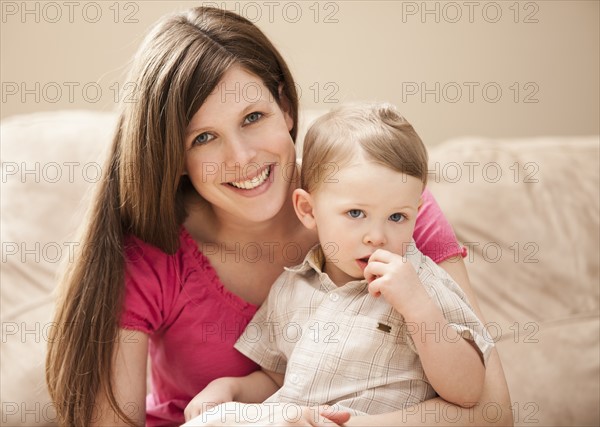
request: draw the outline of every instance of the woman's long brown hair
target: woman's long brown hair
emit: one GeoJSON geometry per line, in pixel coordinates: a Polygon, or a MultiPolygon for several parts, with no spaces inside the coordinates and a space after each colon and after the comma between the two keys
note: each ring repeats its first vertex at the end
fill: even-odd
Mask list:
{"type": "Polygon", "coordinates": [[[55,316],[53,333],[49,340],[46,364],[46,380],[61,425],[84,426],[93,422],[95,404],[103,394],[114,412],[131,426],[135,423],[119,406],[113,388],[112,378],[124,292],[125,269],[124,238],[130,233],[172,255],[179,247],[179,229],[185,218],[184,195],[193,189],[186,177],[182,176],[184,161],[184,132],[191,118],[231,66],[237,64],[261,78],[273,97],[282,105],[283,100],[295,123],[291,133],[295,140],[298,111],[298,100],[293,79],[283,59],[263,33],[249,21],[233,13],[220,9],[198,7],[163,19],[148,34],[134,58],[128,81],[135,84],[134,102],[122,103],[116,130],[100,184],[96,190],[80,239],[79,251],[62,278],[55,316]]]}

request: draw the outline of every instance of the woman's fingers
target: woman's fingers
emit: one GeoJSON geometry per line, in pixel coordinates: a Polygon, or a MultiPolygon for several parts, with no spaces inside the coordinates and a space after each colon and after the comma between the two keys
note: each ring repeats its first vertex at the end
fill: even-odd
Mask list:
{"type": "Polygon", "coordinates": [[[187,408],[184,410],[184,414],[185,420],[186,422],[198,416],[202,413],[201,409],[197,407],[190,407],[192,408],[187,408]]]}
{"type": "Polygon", "coordinates": [[[320,406],[319,411],[320,415],[335,423],[335,425],[342,426],[349,420],[351,416],[349,412],[345,411],[338,410],[331,406],[320,406]]]}
{"type": "Polygon", "coordinates": [[[228,402],[203,412],[196,408],[186,408],[185,414],[186,418],[186,425],[208,426],[225,425],[263,426],[267,425],[290,426],[330,427],[343,426],[350,418],[350,412],[342,411],[330,406],[307,407],[297,406],[296,410],[291,410],[290,403],[285,406],[277,405],[243,404],[238,402],[228,402]],[[202,417],[197,416],[204,413],[202,417]]]}

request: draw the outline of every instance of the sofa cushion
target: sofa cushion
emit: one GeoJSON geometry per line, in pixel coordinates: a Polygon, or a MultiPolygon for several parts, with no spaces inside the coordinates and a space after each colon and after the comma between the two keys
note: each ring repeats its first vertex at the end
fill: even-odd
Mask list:
{"type": "Polygon", "coordinates": [[[469,248],[466,265],[488,325],[490,336],[495,339],[509,385],[516,425],[597,425],[600,420],[598,407],[600,370],[599,361],[599,219],[599,144],[597,136],[572,138],[535,138],[508,140],[488,140],[481,138],[464,138],[450,141],[430,151],[430,188],[455,230],[459,240],[469,248]]]}
{"type": "MultiPolygon", "coordinates": [[[[505,373],[511,397],[513,415],[516,426],[597,426],[600,419],[598,403],[600,399],[599,374],[599,353],[598,338],[600,334],[600,325],[597,315],[590,314],[557,321],[542,322],[534,328],[522,329],[520,336],[512,331],[504,336],[497,344],[505,373]]],[[[491,410],[489,416],[494,416],[491,410]]]]}
{"type": "Polygon", "coordinates": [[[2,360],[0,393],[2,397],[2,406],[0,410],[1,424],[6,426],[33,425],[51,426],[56,424],[56,413],[55,408],[49,397],[45,382],[45,358],[47,341],[52,327],[52,313],[54,306],[54,299],[51,294],[47,296],[21,305],[19,310],[13,310],[10,315],[2,319],[2,344],[0,348],[0,359],[2,360]]]}
{"type": "Polygon", "coordinates": [[[22,302],[46,296],[55,286],[54,276],[60,263],[68,259],[77,243],[73,240],[74,234],[81,221],[85,206],[81,200],[94,183],[100,179],[103,166],[103,152],[107,148],[117,119],[114,114],[79,111],[47,112],[13,117],[3,120],[1,130],[2,149],[0,155],[2,166],[1,223],[3,263],[2,270],[3,289],[1,307],[4,316],[17,308],[22,302]],[[20,286],[10,286],[11,292],[4,292],[5,286],[15,281],[20,286]]]}
{"type": "Polygon", "coordinates": [[[0,230],[2,245],[0,304],[2,331],[0,378],[0,393],[2,397],[1,418],[3,425],[50,425],[54,423],[54,412],[45,386],[44,361],[48,334],[52,325],[53,297],[51,293],[55,287],[59,267],[68,261],[77,242],[74,237],[85,211],[82,201],[102,172],[104,151],[108,146],[116,121],[115,114],[80,111],[63,111],[38,113],[12,117],[2,121],[0,158],[2,167],[1,216],[0,230]]]}
{"type": "Polygon", "coordinates": [[[471,278],[488,318],[512,322],[557,320],[584,313],[597,313],[599,309],[599,243],[598,236],[600,216],[599,201],[599,148],[598,137],[582,138],[546,138],[515,140],[487,140],[480,138],[452,140],[430,152],[430,188],[453,226],[459,239],[469,248],[470,254],[466,261],[471,278]]]}

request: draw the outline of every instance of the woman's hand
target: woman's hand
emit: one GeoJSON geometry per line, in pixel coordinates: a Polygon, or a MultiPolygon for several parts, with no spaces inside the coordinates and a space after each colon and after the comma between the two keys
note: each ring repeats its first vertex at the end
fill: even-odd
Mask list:
{"type": "Polygon", "coordinates": [[[335,409],[334,407],[328,406],[318,406],[317,409],[319,414],[339,426],[343,426],[347,422],[348,422],[351,416],[348,412],[340,410],[335,409]]]}
{"type": "Polygon", "coordinates": [[[350,418],[350,414],[327,406],[307,407],[289,403],[279,403],[245,404],[237,402],[228,402],[207,410],[202,415],[186,423],[185,426],[221,426],[228,425],[261,426],[269,425],[276,426],[297,426],[326,427],[343,426],[350,418]]]}

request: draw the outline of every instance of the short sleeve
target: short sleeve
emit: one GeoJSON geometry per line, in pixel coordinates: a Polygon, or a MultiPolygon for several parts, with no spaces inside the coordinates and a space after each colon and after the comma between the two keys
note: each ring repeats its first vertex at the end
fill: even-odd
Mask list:
{"type": "Polygon", "coordinates": [[[430,191],[426,188],[422,195],[422,204],[418,214],[413,235],[417,248],[435,262],[439,263],[449,258],[459,255],[465,257],[467,253],[465,248],[460,245],[452,228],[430,191]]]}
{"type": "Polygon", "coordinates": [[[137,330],[151,335],[159,329],[163,323],[165,310],[165,298],[163,294],[163,287],[171,261],[169,256],[157,248],[145,243],[135,237],[129,236],[125,239],[125,294],[120,321],[120,326],[125,329],[137,330]]]}
{"type": "MultiPolygon", "coordinates": [[[[469,303],[466,296],[459,286],[445,271],[430,260],[426,260],[419,272],[419,276],[428,293],[435,301],[440,308],[450,327],[454,328],[463,338],[474,343],[484,362],[486,363],[493,347],[494,343],[481,321],[476,315],[473,309],[469,303]]],[[[442,339],[445,335],[444,330],[435,330],[435,333],[439,333],[442,339]]]]}

